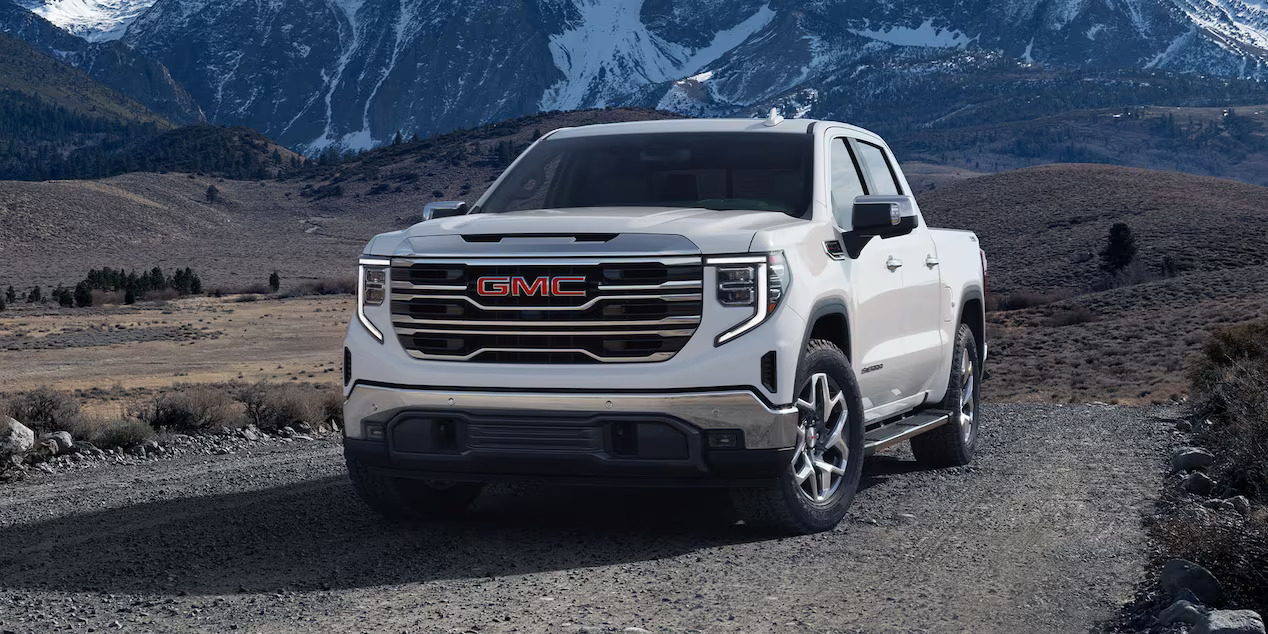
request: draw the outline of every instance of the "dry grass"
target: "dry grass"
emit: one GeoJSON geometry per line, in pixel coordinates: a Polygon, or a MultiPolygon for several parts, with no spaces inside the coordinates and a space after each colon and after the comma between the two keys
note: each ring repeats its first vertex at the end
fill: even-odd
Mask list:
{"type": "Polygon", "coordinates": [[[1205,344],[1191,374],[1194,386],[1194,409],[1197,414],[1213,422],[1201,432],[1201,441],[1217,454],[1216,472],[1221,481],[1261,500],[1268,501],[1268,319],[1260,321],[1218,329],[1205,344]]]}

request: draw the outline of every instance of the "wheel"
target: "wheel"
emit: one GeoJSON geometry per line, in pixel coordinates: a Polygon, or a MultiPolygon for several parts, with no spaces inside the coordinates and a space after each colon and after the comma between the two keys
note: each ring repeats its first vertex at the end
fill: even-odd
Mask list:
{"type": "Polygon", "coordinates": [[[346,456],[346,463],[354,489],[363,502],[377,513],[392,519],[430,519],[456,516],[464,511],[479,495],[483,487],[482,483],[416,480],[395,478],[384,475],[376,469],[363,464],[353,456],[346,456]]]}
{"type": "Polygon", "coordinates": [[[946,394],[940,408],[951,413],[951,421],[927,433],[911,438],[911,449],[918,461],[935,467],[962,466],[971,462],[979,433],[980,369],[978,350],[973,332],[967,325],[961,324],[957,332],[953,354],[951,374],[946,394]]]}
{"type": "Polygon", "coordinates": [[[784,533],[805,534],[830,530],[838,524],[848,510],[859,484],[863,459],[863,428],[861,398],[855,376],[843,352],[832,343],[820,340],[812,340],[800,359],[797,372],[799,423],[797,442],[790,465],[772,487],[734,489],[732,495],[737,509],[748,525],[784,533]]]}

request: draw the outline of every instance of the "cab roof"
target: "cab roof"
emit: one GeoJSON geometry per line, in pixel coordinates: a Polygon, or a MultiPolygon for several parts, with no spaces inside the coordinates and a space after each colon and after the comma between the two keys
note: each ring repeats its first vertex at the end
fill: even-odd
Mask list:
{"type": "Polygon", "coordinates": [[[588,126],[560,128],[548,134],[548,138],[574,138],[622,134],[645,134],[687,132],[742,132],[811,134],[818,129],[843,128],[848,132],[862,136],[880,139],[876,134],[856,126],[830,121],[807,119],[785,119],[775,122],[765,119],[697,119],[687,118],[586,125],[588,126]]]}

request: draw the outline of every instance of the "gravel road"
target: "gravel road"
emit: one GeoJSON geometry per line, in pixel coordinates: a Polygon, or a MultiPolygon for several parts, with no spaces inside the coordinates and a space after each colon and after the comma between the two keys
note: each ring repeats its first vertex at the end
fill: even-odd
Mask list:
{"type": "Polygon", "coordinates": [[[1086,632],[1130,600],[1143,572],[1147,547],[1141,521],[1158,494],[1168,429],[1150,410],[1108,406],[990,405],[976,464],[961,469],[921,470],[904,450],[870,460],[852,512],[836,531],[808,537],[772,538],[735,525],[724,497],[713,491],[658,491],[501,487],[482,498],[467,521],[393,526],[377,519],[354,498],[335,442],[294,443],[220,456],[189,457],[31,478],[0,489],[0,632],[96,631],[225,632],[637,632],[636,627],[653,632],[1086,632]]]}

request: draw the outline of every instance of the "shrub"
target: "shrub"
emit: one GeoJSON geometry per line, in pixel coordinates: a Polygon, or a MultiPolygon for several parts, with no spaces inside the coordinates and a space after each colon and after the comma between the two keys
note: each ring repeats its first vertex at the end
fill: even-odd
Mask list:
{"type": "Polygon", "coordinates": [[[1201,433],[1201,440],[1220,458],[1216,468],[1223,481],[1262,500],[1268,499],[1268,389],[1268,319],[1218,329],[1205,344],[1190,374],[1192,381],[1195,413],[1211,420],[1212,424],[1201,433]]]}
{"type": "Polygon", "coordinates": [[[1007,294],[994,294],[988,295],[987,306],[988,311],[1006,311],[1017,310],[1041,306],[1068,299],[1073,296],[1073,292],[1067,291],[1048,293],[1042,293],[1031,291],[1024,291],[1007,294]]]}
{"type": "Polygon", "coordinates": [[[129,418],[106,421],[96,426],[94,431],[89,437],[89,441],[100,448],[125,448],[138,445],[154,435],[154,431],[147,423],[134,419],[129,418]]]}
{"type": "Polygon", "coordinates": [[[55,431],[68,431],[74,435],[82,422],[80,402],[67,393],[43,387],[27,392],[18,394],[8,399],[4,408],[9,415],[30,427],[35,433],[45,433],[55,431]]]}
{"type": "Polygon", "coordinates": [[[281,280],[278,271],[273,271],[270,275],[268,279],[268,283],[269,287],[273,292],[277,292],[280,288],[281,280]]]}
{"type": "Polygon", "coordinates": [[[318,398],[319,406],[322,417],[322,422],[332,422],[342,428],[343,422],[343,406],[344,400],[341,392],[336,389],[327,389],[320,391],[318,398]]]}
{"type": "Polygon", "coordinates": [[[1081,324],[1091,322],[1096,320],[1095,314],[1087,308],[1083,307],[1073,307],[1056,313],[1048,319],[1047,325],[1055,327],[1062,327],[1081,324]]]}
{"type": "Polygon", "coordinates": [[[154,428],[183,432],[219,429],[224,426],[237,426],[240,421],[240,410],[232,398],[223,390],[210,387],[177,385],[172,393],[162,395],[136,413],[136,417],[154,428]]]}
{"type": "Polygon", "coordinates": [[[316,280],[306,281],[288,289],[281,297],[289,297],[342,294],[355,294],[357,282],[355,276],[343,276],[336,278],[324,278],[316,280]]]}
{"type": "Polygon", "coordinates": [[[247,419],[261,429],[273,430],[303,422],[315,423],[320,421],[323,412],[312,389],[294,385],[278,385],[260,382],[237,391],[236,399],[245,407],[247,419]]]}
{"type": "Polygon", "coordinates": [[[255,302],[259,300],[258,296],[254,294],[244,294],[236,297],[234,301],[238,303],[246,303],[255,302]]]}

